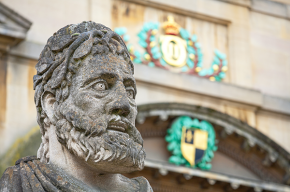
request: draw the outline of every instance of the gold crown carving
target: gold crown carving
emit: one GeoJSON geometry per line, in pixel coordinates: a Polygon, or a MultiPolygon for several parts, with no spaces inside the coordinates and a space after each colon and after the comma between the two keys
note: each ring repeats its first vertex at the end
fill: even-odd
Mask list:
{"type": "Polygon", "coordinates": [[[168,21],[164,22],[162,26],[165,32],[165,34],[172,35],[177,35],[179,34],[179,30],[180,26],[175,22],[173,16],[169,16],[167,17],[168,21]]]}

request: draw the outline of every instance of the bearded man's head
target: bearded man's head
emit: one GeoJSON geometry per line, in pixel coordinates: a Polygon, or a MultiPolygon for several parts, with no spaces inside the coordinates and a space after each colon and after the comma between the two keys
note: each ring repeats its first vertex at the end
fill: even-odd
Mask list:
{"type": "Polygon", "coordinates": [[[43,162],[49,162],[49,138],[47,132],[50,126],[54,126],[58,141],[69,150],[69,152],[82,159],[90,166],[104,172],[128,172],[142,169],[144,165],[145,153],[142,146],[143,142],[141,135],[135,126],[135,120],[137,113],[137,109],[135,101],[136,91],[136,84],[133,74],[134,69],[128,52],[126,46],[118,34],[103,25],[92,22],[84,22],[79,24],[66,26],[55,33],[48,41],[41,54],[38,62],[36,66],[37,72],[33,79],[35,92],[35,102],[37,110],[37,119],[42,135],[42,142],[37,154],[38,158],[43,162]]]}

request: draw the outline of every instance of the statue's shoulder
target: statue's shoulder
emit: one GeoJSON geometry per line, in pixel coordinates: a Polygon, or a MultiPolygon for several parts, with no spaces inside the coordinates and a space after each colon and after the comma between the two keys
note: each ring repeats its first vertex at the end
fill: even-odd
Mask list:
{"type": "MultiPolygon", "coordinates": [[[[31,192],[34,191],[72,191],[96,191],[85,185],[79,181],[67,175],[60,169],[51,164],[43,163],[38,159],[34,156],[28,156],[20,159],[16,161],[15,165],[6,169],[2,176],[0,180],[0,192],[21,191],[31,192]]],[[[148,181],[143,177],[138,177],[131,179],[126,178],[122,176],[128,182],[133,181],[136,185],[138,182],[138,186],[140,192],[153,192],[153,191],[148,181]]]]}
{"type": "Polygon", "coordinates": [[[153,192],[153,191],[148,181],[145,177],[140,176],[140,177],[133,178],[133,180],[135,180],[139,183],[140,187],[140,192],[153,192]]]}
{"type": "Polygon", "coordinates": [[[7,168],[0,180],[0,192],[21,191],[29,192],[38,191],[36,192],[53,191],[89,191],[87,190],[80,190],[80,187],[76,186],[70,184],[69,181],[62,172],[55,168],[50,164],[46,163],[42,163],[36,156],[27,156],[29,157],[24,157],[16,161],[15,166],[7,168]]]}
{"type": "Polygon", "coordinates": [[[13,191],[23,191],[23,188],[27,187],[30,184],[22,174],[26,171],[22,169],[21,168],[20,164],[27,163],[30,161],[36,160],[37,159],[36,156],[30,156],[28,157],[24,157],[16,161],[14,166],[8,167],[4,172],[0,180],[0,192],[13,191]]]}
{"type": "Polygon", "coordinates": [[[21,180],[20,175],[19,166],[11,166],[13,167],[8,167],[4,172],[0,180],[0,192],[17,191],[21,191],[21,180]],[[19,184],[20,182],[20,186],[19,184]]]}

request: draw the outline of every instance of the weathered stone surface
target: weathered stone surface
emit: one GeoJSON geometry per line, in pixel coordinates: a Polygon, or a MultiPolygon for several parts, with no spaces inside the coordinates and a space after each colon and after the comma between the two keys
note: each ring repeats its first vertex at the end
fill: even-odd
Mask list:
{"type": "Polygon", "coordinates": [[[135,121],[137,113],[137,106],[135,102],[136,91],[136,84],[133,74],[134,68],[125,44],[117,34],[105,26],[91,22],[83,22],[75,25],[69,25],[59,30],[49,39],[40,56],[39,61],[36,66],[37,74],[34,79],[35,97],[34,99],[37,111],[37,119],[42,135],[42,141],[36,157],[26,157],[17,161],[15,166],[6,169],[0,182],[0,191],[8,191],[12,190],[21,191],[153,191],[145,178],[129,179],[119,174],[140,170],[144,167],[145,152],[143,148],[143,140],[135,125],[135,121]]]}
{"type": "MultiPolygon", "coordinates": [[[[0,181],[0,191],[40,191],[38,192],[45,191],[95,191],[95,189],[89,186],[69,175],[63,170],[56,166],[52,164],[48,164],[40,162],[36,156],[29,156],[20,159],[16,161],[15,166],[7,168],[0,181]]],[[[147,191],[150,187],[148,181],[143,177],[137,177],[133,179],[129,179],[123,176],[120,176],[123,180],[129,183],[131,187],[139,191],[147,191]]],[[[119,191],[128,191],[123,189],[119,189],[119,191]]]]}
{"type": "Polygon", "coordinates": [[[0,160],[0,175],[2,176],[7,167],[12,166],[13,166],[18,159],[25,156],[35,155],[37,154],[37,150],[41,141],[41,134],[39,131],[39,127],[34,127],[24,136],[20,138],[17,139],[5,154],[1,155],[0,160]]]}
{"type": "MultiPolygon", "coordinates": [[[[11,49],[7,62],[2,64],[1,83],[1,90],[0,145],[0,154],[4,153],[18,137],[22,136],[36,125],[33,98],[33,91],[30,85],[34,68],[40,53],[47,41],[47,37],[55,32],[55,28],[59,28],[69,23],[77,23],[84,20],[92,20],[98,23],[105,23],[110,28],[125,27],[135,50],[139,49],[137,35],[145,22],[163,22],[163,16],[173,15],[176,20],[189,31],[196,34],[204,52],[204,65],[211,64],[205,60],[212,61],[212,51],[216,48],[223,51],[228,55],[229,67],[225,81],[239,88],[246,87],[260,91],[263,95],[272,95],[283,102],[290,99],[289,68],[289,25],[289,19],[273,16],[273,12],[283,17],[284,11],[274,8],[272,2],[281,2],[287,0],[267,1],[259,2],[269,6],[259,6],[259,12],[253,6],[258,2],[241,0],[233,1],[208,1],[200,0],[192,1],[184,0],[178,1],[170,0],[135,1],[130,0],[118,1],[112,0],[76,1],[72,3],[68,0],[59,1],[53,0],[40,2],[36,0],[2,0],[3,3],[28,19],[33,23],[25,41],[11,49]],[[19,118],[15,121],[15,115],[19,118]]],[[[181,93],[179,87],[167,89],[158,85],[152,88],[152,84],[146,82],[138,85],[137,105],[152,102],[180,102],[204,106],[225,112],[223,105],[224,100],[215,100],[216,95],[220,97],[228,96],[224,90],[205,97],[200,96],[194,90],[181,93]],[[216,107],[220,103],[221,107],[216,107]]],[[[246,122],[254,127],[256,122],[261,121],[259,113],[254,111],[273,111],[286,114],[289,120],[289,106],[283,105],[273,108],[266,108],[262,107],[251,106],[245,115],[234,115],[242,120],[250,114],[254,114],[246,122]]],[[[285,126],[280,130],[288,130],[289,123],[280,124],[280,119],[269,114],[269,118],[273,118],[273,126],[262,132],[276,141],[289,151],[290,149],[287,138],[282,139],[272,132],[276,131],[284,135],[284,133],[276,129],[276,125],[285,126]]],[[[230,102],[226,99],[227,106],[242,111],[248,107],[240,106],[240,101],[236,100],[230,102]]],[[[208,89],[204,84],[199,86],[194,83],[192,87],[201,87],[208,89]]],[[[158,82],[160,78],[155,76],[150,81],[158,82]]],[[[135,77],[138,82],[137,71],[135,77]]],[[[285,8],[290,6],[284,3],[285,8]]],[[[166,82],[172,79],[167,77],[166,82]]],[[[136,65],[137,70],[141,66],[136,65]]],[[[155,70],[151,68],[145,71],[155,70]]]]}

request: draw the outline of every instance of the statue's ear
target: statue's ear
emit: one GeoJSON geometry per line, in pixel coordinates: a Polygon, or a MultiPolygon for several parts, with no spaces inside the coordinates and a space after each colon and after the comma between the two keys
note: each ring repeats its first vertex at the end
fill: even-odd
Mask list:
{"type": "Polygon", "coordinates": [[[43,93],[41,99],[42,108],[45,112],[51,122],[53,121],[54,117],[54,110],[53,106],[56,100],[54,95],[51,93],[46,91],[46,92],[43,93]]]}

